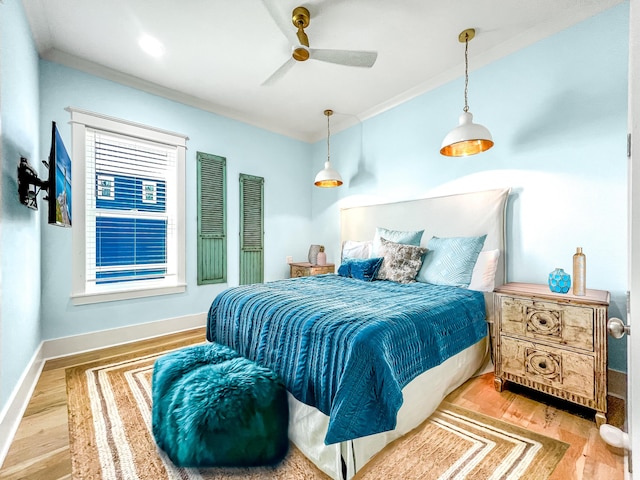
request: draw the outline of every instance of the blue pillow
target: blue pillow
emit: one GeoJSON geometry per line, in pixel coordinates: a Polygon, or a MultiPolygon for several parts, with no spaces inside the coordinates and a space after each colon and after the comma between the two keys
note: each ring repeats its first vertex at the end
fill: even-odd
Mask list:
{"type": "Polygon", "coordinates": [[[374,237],[371,252],[371,257],[375,257],[379,255],[379,250],[381,245],[380,238],[383,238],[389,241],[407,245],[420,246],[421,240],[424,230],[416,231],[406,231],[392,230],[385,228],[377,227],[374,237]]]}
{"type": "Polygon", "coordinates": [[[369,282],[375,279],[379,269],[383,261],[382,257],[365,259],[345,258],[340,266],[338,270],[338,275],[346,277],[349,277],[369,282]]]}
{"type": "Polygon", "coordinates": [[[416,278],[417,281],[431,284],[464,287],[468,287],[470,282],[475,264],[486,239],[486,235],[475,237],[455,237],[445,238],[433,237],[429,242],[422,266],[416,278]]]}

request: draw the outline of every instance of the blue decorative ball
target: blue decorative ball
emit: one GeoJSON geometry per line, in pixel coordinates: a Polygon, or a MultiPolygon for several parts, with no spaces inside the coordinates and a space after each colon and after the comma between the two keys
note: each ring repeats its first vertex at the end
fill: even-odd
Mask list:
{"type": "Polygon", "coordinates": [[[566,293],[569,291],[571,284],[571,279],[569,274],[565,272],[562,268],[557,268],[549,274],[548,282],[550,290],[555,293],[566,293]]]}

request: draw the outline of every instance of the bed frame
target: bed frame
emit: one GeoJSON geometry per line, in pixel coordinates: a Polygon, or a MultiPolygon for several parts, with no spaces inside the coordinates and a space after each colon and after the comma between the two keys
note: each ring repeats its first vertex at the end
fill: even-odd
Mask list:
{"type": "MultiPolygon", "coordinates": [[[[378,434],[332,445],[325,445],[323,441],[327,431],[328,417],[317,410],[298,401],[289,394],[290,418],[289,437],[304,454],[323,471],[335,479],[351,479],[359,469],[386,445],[419,425],[432,414],[445,396],[459,386],[489,362],[489,341],[485,339],[416,378],[403,389],[404,402],[398,414],[396,429],[378,434]]],[[[441,196],[401,202],[346,208],[342,209],[340,218],[342,243],[347,240],[367,241],[373,239],[376,227],[382,227],[398,230],[424,230],[421,245],[425,247],[432,236],[446,237],[487,235],[483,250],[500,249],[500,254],[495,285],[506,283],[506,207],[510,189],[506,188],[441,196]]],[[[491,324],[494,318],[492,293],[485,293],[487,309],[487,320],[491,324]]]]}

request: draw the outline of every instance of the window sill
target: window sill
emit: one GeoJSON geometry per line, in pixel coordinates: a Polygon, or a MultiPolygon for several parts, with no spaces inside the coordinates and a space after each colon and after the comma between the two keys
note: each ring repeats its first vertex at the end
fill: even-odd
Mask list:
{"type": "Polygon", "coordinates": [[[173,286],[115,291],[96,292],[88,293],[72,294],[71,298],[73,305],[83,305],[106,302],[133,299],[155,296],[182,293],[186,292],[186,284],[182,284],[173,286]]]}

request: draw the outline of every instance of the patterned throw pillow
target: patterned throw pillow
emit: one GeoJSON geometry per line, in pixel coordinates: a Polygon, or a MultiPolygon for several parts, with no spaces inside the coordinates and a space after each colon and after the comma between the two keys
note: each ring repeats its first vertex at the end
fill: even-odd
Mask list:
{"type": "Polygon", "coordinates": [[[353,258],[345,258],[339,268],[338,273],[340,276],[349,277],[365,281],[372,281],[375,279],[384,258],[376,257],[374,258],[363,259],[353,258]]]}
{"type": "Polygon", "coordinates": [[[483,247],[486,235],[475,237],[453,237],[445,238],[433,237],[428,244],[428,251],[425,256],[423,264],[417,277],[418,281],[432,284],[465,287],[469,285],[474,267],[479,254],[483,247]]]}
{"type": "Polygon", "coordinates": [[[384,260],[378,272],[377,279],[382,280],[389,280],[401,283],[409,283],[414,282],[417,274],[422,264],[423,255],[427,252],[427,248],[391,242],[381,237],[380,253],[384,260]]]}

